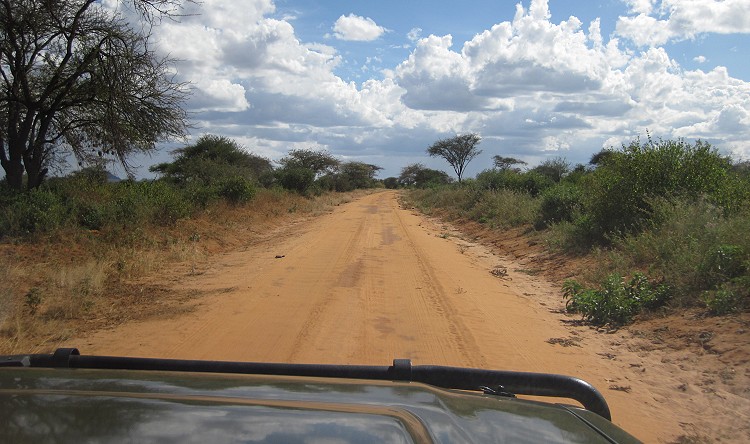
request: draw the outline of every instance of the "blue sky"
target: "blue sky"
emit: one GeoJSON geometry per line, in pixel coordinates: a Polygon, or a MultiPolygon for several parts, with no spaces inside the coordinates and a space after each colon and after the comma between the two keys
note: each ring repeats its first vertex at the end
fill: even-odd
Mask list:
{"type": "MultiPolygon", "coordinates": [[[[402,167],[417,162],[450,172],[448,165],[426,156],[425,149],[437,139],[471,131],[481,134],[484,153],[470,164],[468,176],[490,167],[493,154],[520,158],[533,165],[553,156],[584,163],[602,147],[617,147],[649,132],[656,137],[706,140],[738,159],[750,158],[750,0],[600,0],[442,1],[204,0],[187,8],[190,15],[177,22],[163,22],[154,32],[157,50],[181,60],[176,67],[178,79],[190,82],[193,93],[187,105],[196,126],[191,138],[210,132],[235,139],[249,151],[276,160],[294,148],[324,149],[343,160],[359,160],[383,166],[381,177],[398,175],[402,167]]],[[[169,159],[167,144],[154,157],[136,159],[141,177],[148,177],[147,165],[169,159]]]]}
{"type": "MultiPolygon", "coordinates": [[[[392,68],[406,58],[413,43],[407,38],[410,31],[419,29],[419,36],[452,34],[456,44],[468,41],[478,33],[504,21],[512,21],[518,1],[473,1],[468,3],[444,1],[295,1],[276,1],[276,13],[272,15],[280,19],[292,17],[296,35],[304,41],[326,43],[336,48],[345,59],[335,73],[346,80],[362,81],[380,75],[378,69],[392,68]],[[331,27],[340,16],[351,14],[368,18],[388,30],[380,37],[372,41],[348,41],[332,38],[331,27]],[[373,60],[370,71],[361,71],[369,56],[373,60]]],[[[733,76],[750,82],[750,49],[745,48],[746,57],[741,57],[741,51],[750,41],[748,34],[724,34],[706,33],[697,38],[670,42],[662,46],[685,69],[711,69],[717,66],[725,66],[733,76]],[[698,63],[695,58],[705,56],[706,62],[698,63]]],[[[574,16],[585,24],[600,18],[602,36],[613,37],[618,17],[628,14],[628,5],[621,0],[593,1],[569,0],[551,0],[548,4],[552,23],[558,23],[574,16]]]]}

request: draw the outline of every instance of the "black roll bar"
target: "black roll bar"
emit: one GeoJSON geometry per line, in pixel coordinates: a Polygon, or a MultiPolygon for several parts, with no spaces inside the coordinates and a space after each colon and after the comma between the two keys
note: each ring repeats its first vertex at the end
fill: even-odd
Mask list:
{"type": "Polygon", "coordinates": [[[412,366],[410,359],[395,359],[390,366],[265,363],[123,357],[83,355],[75,348],[59,348],[52,354],[37,354],[6,356],[0,357],[0,367],[30,367],[145,370],[248,374],[360,379],[418,382],[443,388],[479,391],[486,387],[498,387],[505,393],[573,399],[581,403],[585,408],[611,421],[611,415],[607,402],[598,390],[588,383],[578,378],[554,374],[490,370],[443,366],[425,365],[412,366]]]}

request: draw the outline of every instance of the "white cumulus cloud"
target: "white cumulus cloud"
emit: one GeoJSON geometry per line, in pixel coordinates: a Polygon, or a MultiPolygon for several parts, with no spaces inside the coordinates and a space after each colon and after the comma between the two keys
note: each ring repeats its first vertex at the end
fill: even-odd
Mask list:
{"type": "Polygon", "coordinates": [[[339,17],[332,28],[336,37],[341,40],[354,41],[372,41],[378,39],[382,34],[386,32],[386,28],[378,25],[371,18],[358,16],[350,13],[347,17],[343,15],[339,17]]]}
{"type": "Polygon", "coordinates": [[[629,39],[639,46],[658,46],[673,40],[677,41],[694,38],[703,33],[729,34],[734,33],[750,33],[750,8],[747,0],[664,0],[658,1],[634,0],[624,0],[637,15],[619,18],[615,29],[618,35],[629,39]]]}

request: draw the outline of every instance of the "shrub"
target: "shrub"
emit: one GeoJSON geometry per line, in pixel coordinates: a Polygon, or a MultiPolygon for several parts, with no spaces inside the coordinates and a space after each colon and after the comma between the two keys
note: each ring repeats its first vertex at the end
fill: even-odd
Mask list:
{"type": "Polygon", "coordinates": [[[553,186],[555,182],[554,182],[548,177],[535,171],[529,171],[521,175],[520,186],[512,183],[513,189],[520,191],[524,191],[528,193],[533,197],[536,197],[545,190],[553,186]]]}
{"type": "Polygon", "coordinates": [[[566,280],[563,286],[563,290],[567,311],[581,313],[585,321],[597,325],[622,325],[631,321],[633,316],[637,314],[643,309],[653,309],[665,304],[670,295],[669,288],[663,284],[652,284],[645,275],[636,272],[629,281],[625,281],[621,275],[615,273],[608,276],[598,289],[586,288],[576,280],[566,280]]]}
{"type": "Polygon", "coordinates": [[[253,198],[256,191],[253,183],[249,180],[242,177],[230,177],[219,182],[218,187],[218,194],[226,199],[230,202],[235,204],[247,202],[253,198]]]}
{"type": "Polygon", "coordinates": [[[580,212],[582,205],[581,188],[571,184],[563,183],[547,189],[541,194],[540,211],[535,224],[536,228],[543,228],[552,224],[564,221],[570,222],[574,220],[576,214],[580,212]]]}
{"type": "Polygon", "coordinates": [[[582,181],[585,191],[585,210],[591,217],[592,236],[600,240],[612,234],[637,232],[643,229],[651,216],[652,208],[648,199],[658,196],[669,198],[680,197],[697,198],[708,195],[712,200],[728,209],[736,207],[737,203],[731,198],[734,181],[730,177],[731,163],[708,144],[698,141],[692,146],[683,141],[660,141],[656,143],[650,140],[642,146],[638,140],[608,156],[607,161],[582,181]]]}
{"type": "Polygon", "coordinates": [[[555,158],[546,160],[536,167],[531,170],[532,172],[537,173],[548,178],[551,182],[559,183],[564,177],[570,173],[571,169],[570,163],[565,159],[561,157],[557,157],[555,158]]]}
{"type": "Polygon", "coordinates": [[[192,211],[192,207],[189,201],[185,198],[180,190],[162,182],[156,182],[154,185],[154,194],[149,201],[144,204],[148,207],[144,210],[150,214],[150,222],[156,225],[172,225],[178,220],[188,217],[192,211]]]}
{"type": "Polygon", "coordinates": [[[80,226],[92,230],[97,230],[101,229],[105,221],[105,214],[101,205],[100,205],[95,202],[85,202],[78,202],[75,209],[77,222],[80,226]]]}
{"type": "Polygon", "coordinates": [[[136,225],[146,223],[153,223],[157,225],[170,225],[182,218],[189,216],[192,210],[192,205],[178,187],[162,181],[150,181],[136,182],[128,181],[116,184],[112,189],[112,198],[106,206],[106,216],[108,224],[120,226],[136,225]]]}
{"type": "Polygon", "coordinates": [[[479,189],[495,191],[505,189],[514,191],[527,193],[534,197],[546,189],[554,185],[554,182],[544,175],[534,171],[522,173],[512,170],[485,170],[477,175],[476,181],[476,185],[479,189]]]}
{"type": "Polygon", "coordinates": [[[715,290],[703,292],[703,300],[706,306],[713,315],[724,315],[738,312],[744,308],[744,301],[746,297],[742,290],[738,289],[731,285],[724,284],[715,290]]]}
{"type": "Polygon", "coordinates": [[[174,158],[173,162],[163,163],[150,167],[150,171],[161,174],[165,180],[176,184],[185,185],[191,182],[200,182],[206,185],[210,185],[223,180],[227,177],[239,176],[249,178],[256,178],[271,171],[272,167],[270,160],[264,158],[248,152],[235,140],[220,136],[207,134],[200,137],[195,144],[171,151],[174,158]]]}
{"type": "Polygon", "coordinates": [[[617,256],[619,262],[618,269],[636,268],[641,269],[648,267],[649,274],[662,277],[674,290],[675,295],[674,304],[686,306],[694,306],[702,304],[702,294],[706,291],[712,291],[725,283],[745,278],[750,270],[750,218],[747,212],[727,215],[717,206],[705,200],[684,199],[651,199],[650,204],[654,210],[650,228],[639,233],[617,239],[614,243],[615,248],[611,253],[612,257],[617,256]]]}
{"type": "Polygon", "coordinates": [[[277,170],[278,180],[282,187],[289,190],[295,191],[302,194],[314,183],[315,177],[315,173],[310,169],[298,167],[287,167],[277,170]]]}
{"type": "Polygon", "coordinates": [[[25,192],[15,192],[11,191],[2,200],[3,205],[0,211],[0,233],[7,235],[27,235],[39,232],[48,232],[64,225],[69,217],[64,204],[58,195],[48,189],[36,189],[25,192]]]}
{"type": "Polygon", "coordinates": [[[740,276],[747,271],[745,260],[746,256],[741,247],[734,245],[727,245],[723,244],[715,247],[708,251],[697,270],[703,282],[709,286],[713,286],[740,276]]]}
{"type": "Polygon", "coordinates": [[[492,169],[488,170],[485,170],[479,173],[476,178],[476,188],[483,190],[490,190],[497,191],[506,188],[507,184],[511,181],[513,176],[517,176],[521,174],[511,170],[499,170],[492,169]]]}
{"type": "Polygon", "coordinates": [[[539,212],[538,200],[525,193],[506,189],[498,191],[485,191],[478,195],[470,209],[467,212],[470,218],[493,227],[513,227],[531,223],[539,212]]]}

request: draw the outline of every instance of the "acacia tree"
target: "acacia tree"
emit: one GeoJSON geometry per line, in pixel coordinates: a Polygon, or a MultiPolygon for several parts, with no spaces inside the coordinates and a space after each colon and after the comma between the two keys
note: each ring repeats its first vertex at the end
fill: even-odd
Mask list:
{"type": "Polygon", "coordinates": [[[502,171],[512,171],[519,172],[522,170],[515,165],[526,165],[526,162],[512,157],[506,157],[495,155],[493,159],[494,166],[498,169],[502,171]]]}
{"type": "Polygon", "coordinates": [[[451,166],[458,177],[458,182],[461,183],[464,170],[470,161],[483,152],[475,147],[480,143],[481,137],[474,133],[461,135],[450,138],[438,140],[426,150],[430,156],[436,156],[444,158],[451,166]]]}
{"type": "Polygon", "coordinates": [[[316,177],[325,174],[335,173],[340,166],[341,162],[328,152],[322,150],[318,151],[309,149],[293,149],[289,151],[288,155],[281,159],[279,162],[284,169],[289,169],[300,168],[307,169],[313,172],[316,177]]]}
{"type": "Polygon", "coordinates": [[[427,168],[420,163],[415,163],[402,168],[401,173],[398,179],[398,183],[404,186],[414,186],[418,188],[423,188],[433,184],[437,185],[450,183],[452,180],[448,174],[442,171],[427,168]]]}
{"type": "Polygon", "coordinates": [[[173,162],[161,163],[150,167],[149,171],[159,173],[166,179],[182,185],[194,182],[205,184],[210,184],[233,177],[239,177],[251,180],[256,180],[264,174],[273,171],[272,162],[265,158],[245,151],[241,145],[234,140],[221,136],[207,134],[200,137],[195,144],[174,150],[171,154],[176,158],[173,162]]]}
{"type": "Polygon", "coordinates": [[[559,183],[571,170],[571,164],[565,159],[561,157],[557,157],[546,160],[536,167],[531,170],[548,178],[554,182],[559,183]]]}
{"type": "MultiPolygon", "coordinates": [[[[38,187],[44,179],[52,162],[72,152],[82,165],[98,158],[117,159],[130,174],[127,158],[133,153],[153,150],[158,141],[183,136],[187,129],[187,114],[181,107],[186,97],[184,85],[174,82],[169,70],[170,60],[158,57],[149,46],[148,26],[133,29],[123,17],[103,7],[99,0],[0,0],[0,159],[9,187],[21,189],[25,172],[29,189],[38,187]]],[[[128,0],[129,4],[147,21],[174,10],[177,0],[128,0]]]]}
{"type": "Polygon", "coordinates": [[[376,165],[353,161],[342,163],[340,169],[340,174],[348,179],[351,186],[356,189],[367,188],[372,187],[375,180],[376,173],[384,168],[376,165]]]}

